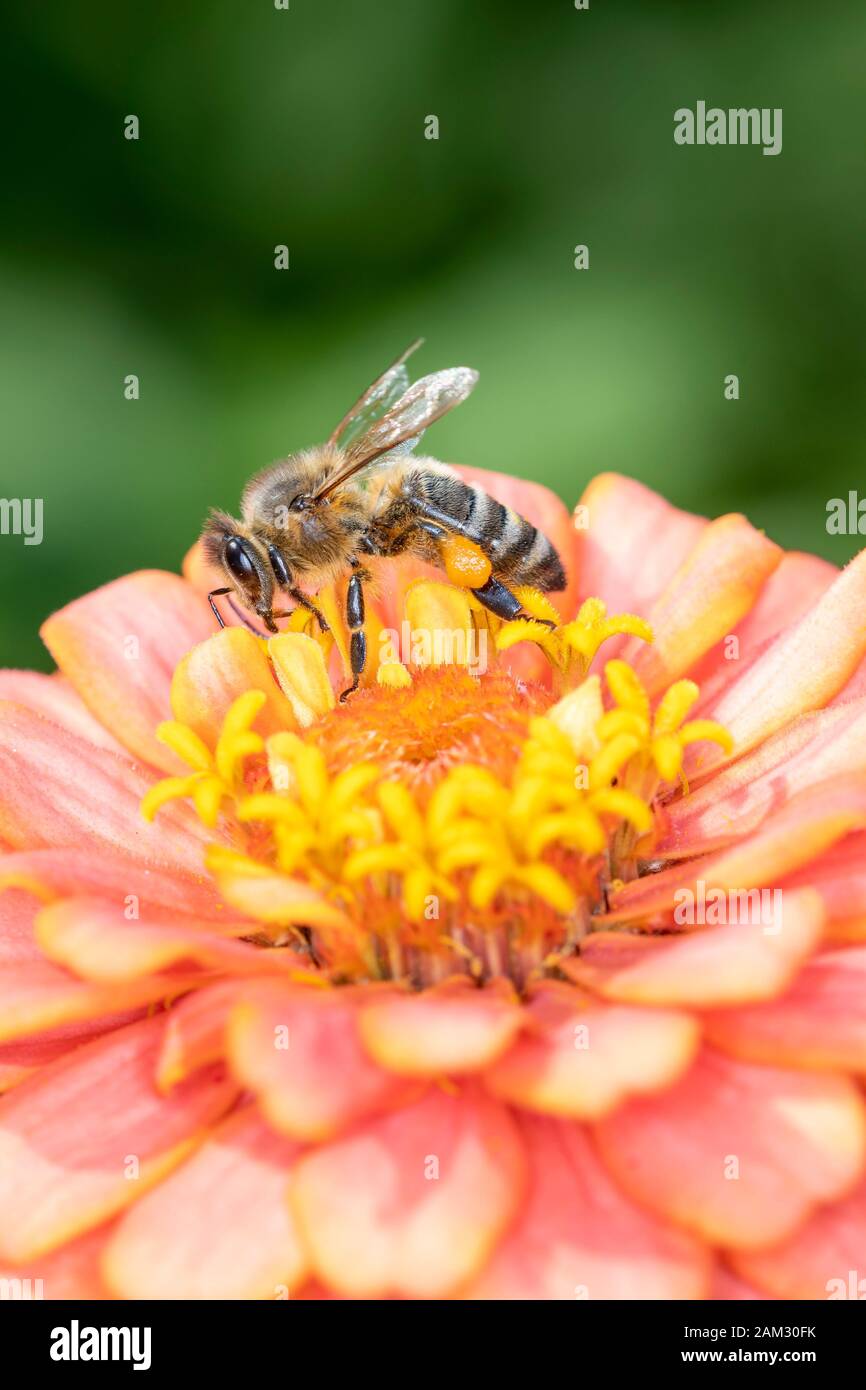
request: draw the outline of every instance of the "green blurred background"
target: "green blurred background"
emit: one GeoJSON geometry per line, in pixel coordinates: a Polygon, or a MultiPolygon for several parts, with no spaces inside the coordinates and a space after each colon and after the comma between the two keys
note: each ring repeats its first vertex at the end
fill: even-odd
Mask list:
{"type": "Polygon", "coordinates": [[[55,606],[136,566],[177,567],[211,503],[233,509],[246,476],[279,455],[324,437],[360,389],[416,334],[426,335],[418,372],[464,361],[482,371],[477,393],[427,437],[439,457],[543,479],[573,504],[594,471],[622,469],[698,511],[744,510],[780,542],[846,560],[859,539],[826,534],[826,501],[864,483],[864,15],[862,3],[592,3],[579,13],[571,0],[292,0],[286,12],[267,0],[6,4],[2,72],[5,213],[2,222],[2,496],[44,497],[44,544],[0,536],[0,656],[5,664],[47,665],[35,628],[55,606]],[[703,98],[709,105],[784,108],[783,153],[770,159],[758,147],[680,148],[673,143],[673,110],[703,98]],[[290,246],[291,270],[274,270],[275,244],[290,246]],[[723,378],[740,375],[740,401],[724,400],[723,378]],[[590,270],[573,269],[575,244],[589,244],[590,270]],[[141,399],[124,400],[126,374],[140,376],[141,399]],[[126,114],[140,117],[140,140],[123,139],[126,114]],[[424,139],[426,115],[439,116],[440,140],[424,139]]]}

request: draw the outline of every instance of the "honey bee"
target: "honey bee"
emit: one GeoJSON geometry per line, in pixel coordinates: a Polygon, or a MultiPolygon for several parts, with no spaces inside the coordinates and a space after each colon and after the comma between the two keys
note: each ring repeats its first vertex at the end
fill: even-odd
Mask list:
{"type": "Polygon", "coordinates": [[[507,621],[525,614],[510,586],[528,585],[547,592],[565,588],[566,579],[560,557],[551,542],[528,521],[502,505],[477,484],[464,482],[454,470],[432,458],[411,456],[425,428],[468,397],[479,375],[465,366],[435,372],[411,383],[405,362],[423,340],[415,341],[365,390],[325,443],[277,462],[254,477],[243,491],[241,521],[212,510],[201,538],[208,558],[223,569],[229,584],[208,595],[216,619],[224,625],[214,598],[232,594],[273,633],[287,612],[273,609],[278,590],[314,614],[323,632],[328,626],[310,594],[349,571],[346,602],[352,684],[340,695],[343,700],[357,689],[366,661],[364,584],[371,578],[363,557],[392,557],[406,552],[444,568],[461,570],[472,593],[490,612],[507,621]]]}

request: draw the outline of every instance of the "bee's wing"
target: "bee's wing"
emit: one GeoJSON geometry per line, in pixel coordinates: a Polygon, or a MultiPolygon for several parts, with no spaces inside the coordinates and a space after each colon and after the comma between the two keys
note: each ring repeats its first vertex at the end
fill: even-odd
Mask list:
{"type": "Polygon", "coordinates": [[[478,373],[468,367],[457,367],[440,371],[424,377],[415,382],[388,411],[350,446],[346,466],[326,480],[316,497],[324,497],[361,470],[376,462],[386,462],[385,456],[409,451],[416,445],[425,428],[468,397],[478,379],[478,373]]]}
{"type": "Polygon", "coordinates": [[[425,340],[418,338],[368,387],[343,418],[332,433],[328,442],[346,448],[363,435],[375,422],[398,402],[410,386],[410,377],[405,364],[410,355],[420,347],[425,340]]]}

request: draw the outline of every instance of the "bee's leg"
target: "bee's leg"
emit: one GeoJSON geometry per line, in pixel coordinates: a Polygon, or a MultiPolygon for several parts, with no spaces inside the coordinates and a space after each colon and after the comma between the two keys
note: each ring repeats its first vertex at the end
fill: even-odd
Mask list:
{"type": "Polygon", "coordinates": [[[225,623],[214,601],[215,597],[225,595],[232,592],[231,587],[225,587],[216,589],[208,594],[208,600],[213,613],[217,620],[221,629],[225,627],[225,623]]]}
{"type": "MultiPolygon", "coordinates": [[[[300,589],[291,588],[287,591],[297,604],[313,614],[317,620],[321,633],[328,633],[330,629],[328,624],[318,607],[300,589]]],[[[291,616],[292,609],[282,612],[272,612],[271,617],[275,619],[291,616]]]]}
{"type": "Polygon", "coordinates": [[[491,576],[483,586],[471,590],[474,596],[490,611],[496,616],[506,621],[511,621],[521,616],[523,609],[519,599],[503,584],[491,576]]]}
{"type": "MultiPolygon", "coordinates": [[[[491,576],[484,585],[470,590],[479,601],[495,615],[506,621],[522,617],[539,623],[552,629],[557,625],[552,620],[535,618],[525,611],[519,599],[502,582],[491,576]]],[[[416,525],[433,536],[438,530],[440,537],[446,533],[464,538],[478,546],[478,536],[471,533],[471,529],[421,498],[414,503],[418,517],[416,525]]]]}
{"type": "Polygon", "coordinates": [[[491,576],[483,586],[471,590],[474,596],[490,611],[496,616],[506,621],[522,618],[552,629],[556,628],[556,623],[549,619],[536,617],[526,611],[517,596],[503,584],[491,576]]]}
{"type": "Polygon", "coordinates": [[[353,679],[351,686],[342,692],[339,698],[342,704],[357,689],[366,664],[367,648],[364,628],[365,608],[362,580],[366,580],[370,577],[367,571],[362,568],[357,560],[352,560],[353,571],[347,587],[346,604],[346,617],[350,635],[350,661],[353,679]]]}

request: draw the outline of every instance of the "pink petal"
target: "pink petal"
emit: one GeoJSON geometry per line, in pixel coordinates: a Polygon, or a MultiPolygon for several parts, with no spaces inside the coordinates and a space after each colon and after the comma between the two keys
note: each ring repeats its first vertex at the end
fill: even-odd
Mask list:
{"type": "MultiPolygon", "coordinates": [[[[735,756],[739,757],[805,712],[825,707],[846,685],[866,652],[866,550],[849,564],[813,607],[796,624],[779,635],[749,669],[723,693],[707,712],[729,730],[735,742],[735,756]]],[[[698,769],[701,774],[727,760],[721,749],[709,752],[703,744],[685,770],[698,769]]]]}
{"type": "Polygon", "coordinates": [[[228,1043],[230,1065],[240,1081],[258,1095],[262,1111],[275,1128],[292,1137],[309,1141],[324,1140],[361,1117],[400,1103],[409,1092],[408,1083],[376,1065],[364,1050],[357,1029],[357,999],[345,988],[341,990],[275,986],[261,989],[237,1006],[230,1021],[228,1043]]]}
{"type": "Polygon", "coordinates": [[[763,587],[783,556],[781,550],[740,515],[728,515],[710,522],[701,533],[696,544],[645,615],[653,630],[656,639],[651,645],[631,639],[622,656],[631,662],[649,692],[654,696],[683,675],[720,640],[730,633],[753,607],[763,587]]]}
{"type": "Polygon", "coordinates": [[[141,571],[123,577],[66,606],[43,624],[42,636],[56,662],[99,721],[111,730],[132,753],[164,771],[175,772],[183,768],[174,755],[155,738],[154,729],[168,716],[170,682],[175,667],[187,650],[213,632],[213,620],[207,606],[187,583],[176,575],[157,571],[141,571]]]}
{"type": "Polygon", "coordinates": [[[666,832],[653,850],[660,857],[687,856],[717,848],[756,829],[770,811],[778,809],[797,794],[844,773],[866,770],[866,698],[803,715],[773,737],[691,793],[666,807],[666,832]]]}
{"type": "Polygon", "coordinates": [[[709,1256],[696,1241],[630,1203],[611,1180],[582,1127],[556,1120],[520,1115],[520,1125],[530,1162],[530,1190],[515,1224],[500,1243],[479,1279],[464,1292],[469,1299],[512,1300],[699,1299],[705,1296],[709,1272],[709,1256]]]}
{"type": "Polygon", "coordinates": [[[771,1297],[783,1299],[817,1300],[866,1299],[866,1272],[863,1267],[863,1255],[866,1248],[866,1182],[861,1181],[851,1194],[832,1204],[815,1211],[790,1238],[766,1251],[738,1252],[733,1258],[736,1269],[747,1279],[765,1289],[771,1297]]]}
{"type": "Polygon", "coordinates": [[[434,1087],[414,1105],[360,1125],[347,1136],[310,1152],[295,1165],[290,1190],[292,1204],[311,1257],[314,1273],[334,1290],[356,1297],[380,1297],[392,1291],[416,1298],[442,1298],[479,1273],[516,1213],[525,1188],[527,1162],[516,1127],[504,1108],[467,1084],[452,1095],[434,1087]]]}
{"type": "Polygon", "coordinates": [[[728,1053],[750,1060],[800,1068],[866,1073],[866,946],[824,952],[806,964],[784,996],[760,1006],[707,1014],[704,1025],[709,1040],[728,1053]]]}
{"type": "Polygon", "coordinates": [[[866,833],[860,832],[846,836],[823,853],[816,861],[796,870],[783,880],[782,886],[785,891],[805,886],[813,887],[821,897],[827,918],[826,929],[828,939],[841,942],[856,942],[866,940],[866,833]]]}
{"type": "Polygon", "coordinates": [[[602,1004],[570,986],[550,984],[540,988],[527,1009],[525,1033],[485,1072],[484,1081],[491,1093],[511,1104],[554,1116],[594,1119],[610,1112],[628,1096],[663,1089],[677,1079],[693,1060],[699,1041],[698,1025],[690,1016],[661,1010],[630,1009],[602,1004]]]}
{"type": "Polygon", "coordinates": [[[13,890],[0,894],[0,971],[17,964],[42,961],[42,953],[34,939],[33,925],[38,903],[29,893],[13,890]]]}
{"type": "Polygon", "coordinates": [[[189,874],[201,874],[205,844],[221,836],[202,827],[190,806],[176,802],[165,807],[152,825],[145,822],[140,811],[141,799],[152,784],[152,777],[115,754],[92,746],[18,705],[0,705],[0,835],[15,849],[70,848],[89,853],[121,852],[158,869],[183,869],[189,874]]]}
{"type": "Polygon", "coordinates": [[[47,675],[32,671],[0,670],[0,701],[20,704],[50,720],[90,743],[126,756],[126,750],[89,711],[68,680],[58,673],[47,675]]]}
{"type": "Polygon", "coordinates": [[[146,1007],[50,1029],[0,1046],[0,1092],[10,1089],[40,1068],[66,1055],[95,1037],[135,1021],[144,1016],[146,1007]]]}
{"type": "Polygon", "coordinates": [[[0,1256],[18,1262],[28,1261],[82,1234],[130,1204],[175,1166],[232,1102],[237,1089],[217,1067],[201,1073],[165,1097],[154,1089],[153,1072],[165,1023],[159,1018],[138,1022],[82,1047],[25,1082],[5,1098],[0,1113],[0,1256]]]}
{"type": "MultiPolygon", "coordinates": [[[[597,596],[603,599],[610,613],[631,612],[644,617],[697,543],[708,522],[677,509],[635,480],[609,473],[596,476],[584,492],[576,520],[586,517],[587,526],[576,529],[579,597],[597,596]]],[[[604,646],[605,659],[615,654],[615,641],[604,646]]]]}
{"type": "Polygon", "coordinates": [[[68,1025],[115,1018],[128,1011],[161,1001],[190,987],[193,982],[188,975],[155,975],[120,985],[96,984],[82,981],[41,956],[40,959],[13,965],[0,972],[0,1043],[23,1038],[68,1025]]]}
{"type": "Polygon", "coordinates": [[[286,1198],[289,1173],[300,1147],[273,1132],[250,1106],[222,1121],[195,1153],[123,1215],[108,1246],[103,1265],[108,1284],[126,1299],[283,1299],[304,1279],[306,1261],[286,1198]]]}
{"type": "Polygon", "coordinates": [[[179,925],[156,919],[127,920],[117,905],[97,898],[72,898],[44,907],[37,916],[36,931],[38,942],[47,957],[84,978],[103,983],[128,982],[187,962],[210,970],[234,973],[284,973],[300,966],[300,959],[285,950],[263,948],[232,938],[251,933],[254,924],[226,921],[217,931],[201,924],[179,925]]]}
{"type": "Polygon", "coordinates": [[[843,1078],[746,1065],[706,1048],[689,1073],[666,1093],[632,1101],[596,1127],[602,1155],[616,1180],[633,1199],[714,1243],[739,1249],[756,1249],[787,1237],[817,1204],[840,1197],[858,1177],[866,1157],[866,1121],[862,1099],[853,1083],[843,1078]]]}
{"type": "Polygon", "coordinates": [[[155,1083],[160,1090],[168,1090],[200,1068],[224,1058],[226,1049],[226,1034],[229,1018],[236,1005],[244,998],[246,981],[230,980],[206,986],[185,996],[169,1010],[155,1073],[155,1083]]]}
{"type": "Polygon", "coordinates": [[[672,911],[678,901],[677,892],[686,887],[694,889],[700,879],[707,889],[740,890],[745,886],[754,889],[779,882],[784,876],[815,860],[839,839],[866,823],[866,778],[861,774],[834,778],[795,797],[782,809],[767,816],[759,829],[739,843],[718,853],[633,880],[611,896],[612,910],[601,919],[599,925],[634,920],[672,911]]]}
{"type": "Polygon", "coordinates": [[[407,1076],[434,1077],[438,1075],[474,1072],[486,1067],[509,1046],[522,1023],[522,1011],[514,998],[494,988],[479,990],[470,985],[443,986],[418,994],[387,994],[361,1010],[358,1022],[361,1040],[375,1062],[386,1069],[407,1076]]]}
{"type": "Polygon", "coordinates": [[[0,861],[0,892],[6,885],[29,884],[44,889],[43,897],[89,895],[110,899],[121,909],[168,912],[176,916],[212,920],[215,924],[229,914],[219,898],[213,880],[202,872],[194,875],[179,869],[164,869],[145,865],[124,855],[101,848],[99,855],[84,855],[79,850],[46,848],[6,854],[0,861]]]}
{"type": "Polygon", "coordinates": [[[699,685],[703,702],[709,697],[717,699],[725,688],[739,677],[781,631],[795,623],[818,601],[838,573],[836,566],[816,556],[804,553],[791,552],[784,554],[779,565],[762,588],[754,606],[743,619],[689,671],[689,676],[699,685]],[[736,644],[729,643],[729,636],[736,637],[736,644]]]}
{"type": "Polygon", "coordinates": [[[113,1226],[108,1223],[92,1230],[54,1251],[42,1254],[32,1262],[0,1269],[0,1280],[24,1280],[23,1289],[27,1289],[29,1280],[30,1297],[48,1300],[110,1300],[112,1296],[102,1278],[101,1269],[102,1254],[113,1226]]]}
{"type": "Polygon", "coordinates": [[[723,1264],[717,1264],[714,1273],[709,1298],[713,1301],[749,1301],[764,1300],[767,1296],[748,1283],[738,1277],[723,1264]]]}
{"type": "Polygon", "coordinates": [[[628,936],[614,932],[595,932],[586,939],[580,956],[562,962],[562,968],[579,983],[600,993],[604,998],[633,1004],[706,1008],[773,998],[784,989],[820,941],[824,914],[818,894],[803,890],[789,893],[776,903],[778,920],[763,926],[759,920],[704,928],[666,936],[628,936]]]}

